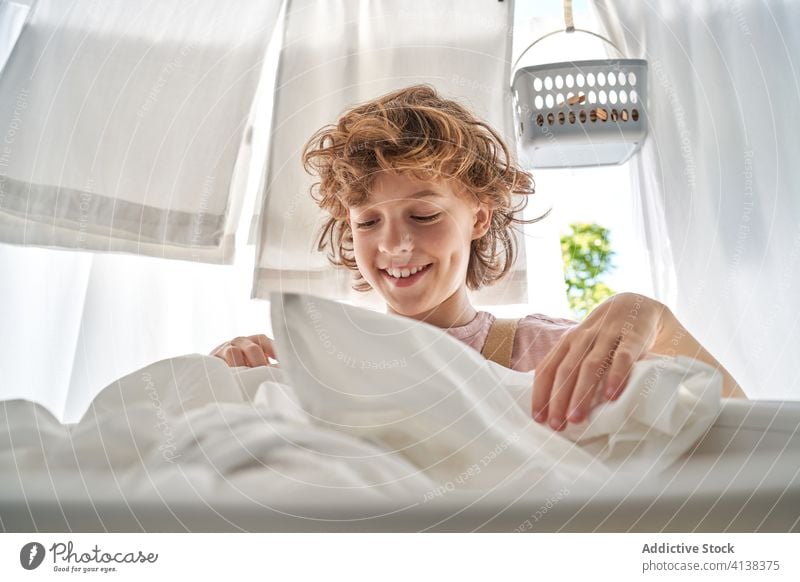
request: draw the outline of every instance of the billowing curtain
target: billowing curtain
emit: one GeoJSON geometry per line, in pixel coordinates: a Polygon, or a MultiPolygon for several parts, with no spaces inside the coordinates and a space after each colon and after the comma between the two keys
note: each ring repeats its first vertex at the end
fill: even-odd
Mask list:
{"type": "Polygon", "coordinates": [[[796,369],[800,346],[800,139],[800,36],[800,3],[790,0],[706,0],[702,2],[667,0],[595,0],[594,7],[610,38],[631,57],[647,58],[650,68],[647,100],[650,132],[633,172],[652,264],[655,289],[693,333],[738,380],[750,397],[800,398],[800,372],[796,369]]]}
{"type": "MultiPolygon", "coordinates": [[[[431,83],[446,96],[458,99],[492,124],[504,136],[511,151],[515,150],[509,84],[513,3],[481,0],[399,1],[384,0],[291,0],[288,5],[277,83],[269,157],[260,210],[253,296],[268,298],[269,291],[299,291],[380,307],[380,298],[374,293],[362,294],[351,291],[350,271],[331,268],[324,255],[312,246],[323,216],[308,193],[314,179],[303,171],[300,156],[304,144],[317,129],[334,122],[350,106],[402,87],[420,83],[431,83]]],[[[520,253],[514,270],[501,282],[478,293],[473,299],[482,304],[524,303],[528,301],[524,245],[519,244],[520,253]]]]}
{"type": "MultiPolygon", "coordinates": [[[[247,221],[238,228],[235,253],[233,232],[204,247],[205,234],[214,222],[212,204],[196,213],[191,236],[197,235],[186,261],[147,256],[146,244],[121,254],[42,248],[38,240],[24,239],[37,245],[0,244],[0,400],[22,398],[44,404],[59,420],[76,422],[98,391],[119,378],[154,361],[188,353],[207,353],[220,342],[238,335],[270,333],[269,303],[249,300],[255,249],[246,245],[247,221]],[[233,265],[207,264],[212,255],[234,260],[233,265]]],[[[269,108],[279,45],[271,38],[267,56],[251,54],[254,71],[242,71],[241,82],[226,82],[233,70],[222,75],[219,87],[209,87],[220,66],[248,35],[269,34],[274,2],[92,2],[93,11],[84,22],[75,22],[71,34],[86,33],[87,24],[107,21],[104,7],[113,12],[127,6],[130,27],[136,26],[136,15],[149,20],[139,50],[134,51],[130,35],[104,36],[109,50],[94,57],[113,59],[111,48],[117,40],[132,60],[114,64],[130,71],[146,65],[151,78],[144,94],[133,73],[127,88],[144,99],[142,125],[161,120],[165,138],[149,142],[154,151],[161,147],[158,159],[174,162],[180,140],[190,136],[205,152],[187,144],[184,170],[202,160],[220,164],[225,158],[230,176],[219,172],[211,187],[226,200],[229,191],[216,187],[231,181],[230,191],[246,195],[238,204],[252,210],[263,167],[267,131],[264,122],[233,98],[247,76],[260,76],[258,93],[265,97],[259,109],[269,108]],[[238,109],[222,135],[210,135],[212,118],[222,123],[210,96],[228,94],[220,102],[238,109]],[[196,125],[183,137],[162,117],[173,110],[176,124],[185,123],[191,109],[196,125]],[[225,150],[242,138],[235,171],[225,150]],[[173,40],[185,41],[193,34],[196,42],[184,56],[173,40]],[[180,61],[150,62],[154,52],[180,61]],[[189,83],[190,77],[208,77],[201,84],[189,83]],[[199,53],[213,59],[200,66],[199,53]],[[200,30],[208,30],[208,36],[197,37],[200,30]],[[218,37],[211,32],[224,24],[218,37]]],[[[67,161],[80,160],[84,152],[97,157],[96,170],[108,179],[93,181],[98,187],[109,180],[114,188],[91,199],[109,200],[115,192],[135,192],[132,168],[142,168],[143,160],[134,159],[133,150],[144,145],[140,138],[125,140],[122,124],[113,129],[120,143],[81,132],[99,121],[108,122],[107,133],[131,111],[130,97],[105,90],[99,96],[84,86],[82,95],[77,87],[64,88],[72,93],[72,102],[54,102],[50,121],[30,115],[31,108],[23,109],[9,149],[15,163],[23,145],[58,121],[56,114],[85,97],[86,108],[67,128],[74,131],[72,146],[66,150],[60,133],[53,138],[63,148],[54,153],[44,139],[36,169],[64,168],[64,176],[80,177],[67,161]],[[117,105],[113,116],[100,98],[126,101],[117,105]],[[109,161],[118,170],[116,178],[100,165],[99,160],[109,161]],[[112,153],[129,152],[127,163],[108,157],[112,153]]],[[[166,174],[153,168],[152,176],[144,175],[151,189],[146,198],[151,217],[174,206],[167,193],[185,191],[177,173],[166,174]]],[[[50,231],[58,224],[71,231],[55,209],[70,210],[68,205],[51,207],[47,225],[29,213],[25,224],[28,233],[50,231]]],[[[173,256],[178,247],[167,240],[179,223],[171,219],[161,224],[163,238],[153,248],[157,255],[173,256]]],[[[103,245],[122,251],[124,243],[116,223],[103,245]]],[[[88,235],[99,225],[88,223],[70,236],[88,235]]],[[[59,3],[74,11],[91,5],[80,1],[59,3]]],[[[0,191],[0,208],[12,195],[8,189],[0,191]]],[[[4,151],[5,126],[0,126],[0,156],[4,151]]],[[[56,9],[46,1],[39,1],[38,9],[56,9]]],[[[7,175],[9,165],[0,165],[0,180],[7,175]]],[[[30,92],[28,106],[43,97],[30,92]]],[[[8,222],[1,222],[0,231],[9,237],[8,222]]],[[[103,78],[99,62],[96,90],[103,78]]],[[[83,48],[73,54],[80,61],[83,48]]],[[[71,81],[81,79],[75,71],[71,81]]]]}
{"type": "Polygon", "coordinates": [[[223,3],[212,0],[179,0],[98,2],[94,0],[40,0],[34,4],[0,78],[0,241],[14,244],[122,252],[223,263],[232,262],[233,238],[242,203],[240,191],[235,191],[236,175],[248,161],[240,156],[267,43],[275,27],[280,7],[279,1],[241,0],[223,3]]]}

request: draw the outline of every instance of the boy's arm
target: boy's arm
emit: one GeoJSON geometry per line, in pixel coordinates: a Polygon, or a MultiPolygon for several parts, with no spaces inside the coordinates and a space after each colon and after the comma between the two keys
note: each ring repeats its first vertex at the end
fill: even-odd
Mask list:
{"type": "Polygon", "coordinates": [[[710,365],[718,370],[723,375],[723,385],[722,396],[729,398],[740,398],[747,399],[746,394],[730,374],[685,328],[665,305],[661,320],[661,327],[656,339],[655,343],[649,352],[670,356],[683,355],[699,360],[710,365]]]}

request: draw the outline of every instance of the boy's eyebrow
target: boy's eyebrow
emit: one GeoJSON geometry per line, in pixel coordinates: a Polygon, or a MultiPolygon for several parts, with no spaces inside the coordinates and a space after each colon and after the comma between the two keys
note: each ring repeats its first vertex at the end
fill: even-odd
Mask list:
{"type": "Polygon", "coordinates": [[[415,193],[410,195],[411,198],[421,198],[431,196],[437,196],[440,194],[439,193],[432,190],[427,189],[415,193]]]}
{"type": "MultiPolygon", "coordinates": [[[[407,197],[409,198],[413,198],[417,199],[427,197],[440,196],[440,193],[429,189],[425,189],[412,194],[407,197]]],[[[366,205],[368,202],[363,202],[365,203],[352,205],[352,208],[359,208],[366,205]]]]}

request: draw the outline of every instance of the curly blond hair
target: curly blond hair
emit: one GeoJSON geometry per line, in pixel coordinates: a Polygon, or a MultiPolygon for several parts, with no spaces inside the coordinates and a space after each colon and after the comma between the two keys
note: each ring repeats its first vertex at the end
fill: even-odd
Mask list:
{"type": "Polygon", "coordinates": [[[504,142],[496,131],[456,101],[443,98],[430,85],[415,85],[387,94],[354,107],[342,115],[336,124],[327,125],[316,132],[305,145],[302,157],[305,170],[321,179],[310,188],[312,197],[330,216],[318,233],[317,250],[328,251],[328,261],[337,266],[344,266],[354,272],[354,290],[369,291],[371,287],[358,270],[354,255],[353,236],[347,218],[347,208],[367,203],[374,179],[382,170],[407,175],[425,181],[456,179],[481,202],[487,203],[492,210],[491,225],[483,237],[472,241],[466,280],[467,288],[475,290],[500,280],[512,267],[516,252],[512,225],[537,222],[548,214],[529,220],[517,218],[534,192],[533,177],[514,163],[504,142]],[[512,209],[513,194],[522,195],[520,204],[512,209]]]}

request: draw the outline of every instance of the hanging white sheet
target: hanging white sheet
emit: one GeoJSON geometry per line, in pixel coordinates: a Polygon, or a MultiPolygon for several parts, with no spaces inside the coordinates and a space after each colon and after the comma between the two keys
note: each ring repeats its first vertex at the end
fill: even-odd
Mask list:
{"type": "MultiPolygon", "coordinates": [[[[334,122],[350,106],[402,87],[420,83],[431,83],[446,96],[458,99],[495,127],[514,150],[509,81],[513,3],[479,0],[430,2],[423,0],[396,2],[385,0],[291,0],[288,5],[272,122],[272,139],[260,210],[253,296],[267,298],[270,291],[300,291],[381,306],[376,293],[362,294],[351,291],[350,271],[330,267],[324,254],[316,251],[312,243],[323,216],[308,192],[315,179],[303,172],[300,156],[304,144],[318,128],[334,122]]],[[[527,299],[525,247],[522,243],[515,268],[501,282],[474,295],[480,304],[525,303],[527,299]]]]}
{"type": "Polygon", "coordinates": [[[647,3],[594,0],[598,15],[609,36],[629,57],[649,60],[649,136],[632,169],[658,298],[670,305],[684,324],[733,375],[751,398],[800,398],[796,360],[800,350],[800,312],[796,304],[800,291],[800,205],[797,190],[800,179],[800,117],[800,70],[797,57],[800,52],[800,4],[792,1],[714,0],[703,2],[652,0],[647,3]]]}
{"type": "Polygon", "coordinates": [[[125,252],[219,263],[232,261],[233,238],[241,204],[241,191],[235,191],[237,165],[246,165],[239,155],[266,47],[277,19],[280,3],[243,0],[224,4],[211,0],[167,0],[156,2],[114,2],[41,0],[35,4],[0,79],[0,241],[26,245],[125,252]]]}

